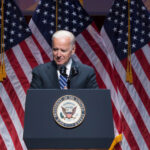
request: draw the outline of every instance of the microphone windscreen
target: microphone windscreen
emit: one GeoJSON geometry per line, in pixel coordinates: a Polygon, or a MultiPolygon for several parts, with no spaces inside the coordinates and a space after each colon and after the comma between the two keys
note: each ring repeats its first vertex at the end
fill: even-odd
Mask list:
{"type": "Polygon", "coordinates": [[[59,67],[60,74],[61,74],[65,76],[66,76],[66,67],[63,65],[59,67]]]}
{"type": "Polygon", "coordinates": [[[72,75],[73,76],[77,75],[78,73],[78,68],[75,66],[74,65],[71,69],[72,75]]]}

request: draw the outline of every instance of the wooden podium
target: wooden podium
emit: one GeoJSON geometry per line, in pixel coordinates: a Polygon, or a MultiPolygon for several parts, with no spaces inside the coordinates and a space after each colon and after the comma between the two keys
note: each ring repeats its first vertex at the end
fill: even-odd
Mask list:
{"type": "Polygon", "coordinates": [[[110,94],[110,90],[101,90],[99,89],[95,90],[91,89],[85,90],[65,90],[35,89],[31,89],[27,91],[27,96],[25,110],[24,133],[23,137],[27,147],[30,150],[67,150],[101,150],[108,149],[113,141],[114,135],[114,131],[113,124],[111,103],[110,94]],[[65,95],[73,95],[81,99],[85,105],[86,111],[86,115],[82,124],[77,127],[69,129],[64,128],[58,125],[55,121],[52,113],[54,104],[58,99],[65,95]]]}

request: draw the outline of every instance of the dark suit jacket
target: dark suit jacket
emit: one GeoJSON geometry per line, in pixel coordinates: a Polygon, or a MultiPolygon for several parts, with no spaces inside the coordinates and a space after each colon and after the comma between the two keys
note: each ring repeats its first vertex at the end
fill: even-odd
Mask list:
{"type": "MultiPolygon", "coordinates": [[[[42,64],[34,68],[32,72],[33,78],[32,76],[32,81],[30,85],[30,88],[36,88],[53,89],[58,89],[60,88],[58,79],[57,70],[57,66],[54,61],[44,64],[42,64]]],[[[79,62],[74,62],[73,60],[72,65],[72,66],[76,66],[78,70],[78,74],[74,76],[70,73],[70,88],[73,89],[94,88],[98,88],[98,86],[96,80],[96,76],[94,70],[94,69],[89,66],[86,65],[79,62]]]]}

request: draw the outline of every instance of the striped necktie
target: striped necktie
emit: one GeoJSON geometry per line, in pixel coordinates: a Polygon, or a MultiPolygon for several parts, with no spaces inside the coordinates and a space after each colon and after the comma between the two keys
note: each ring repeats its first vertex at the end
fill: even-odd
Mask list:
{"type": "Polygon", "coordinates": [[[60,89],[66,89],[67,87],[67,78],[60,74],[59,82],[60,86],[60,89]]]}

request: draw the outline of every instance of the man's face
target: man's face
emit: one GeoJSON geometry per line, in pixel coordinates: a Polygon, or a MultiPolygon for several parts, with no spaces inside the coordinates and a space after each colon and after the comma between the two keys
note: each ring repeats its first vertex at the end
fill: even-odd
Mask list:
{"type": "Polygon", "coordinates": [[[72,48],[71,46],[70,39],[69,37],[64,37],[66,38],[54,38],[53,41],[53,58],[57,65],[65,65],[69,60],[72,54],[73,55],[75,52],[75,47],[72,48]]]}

